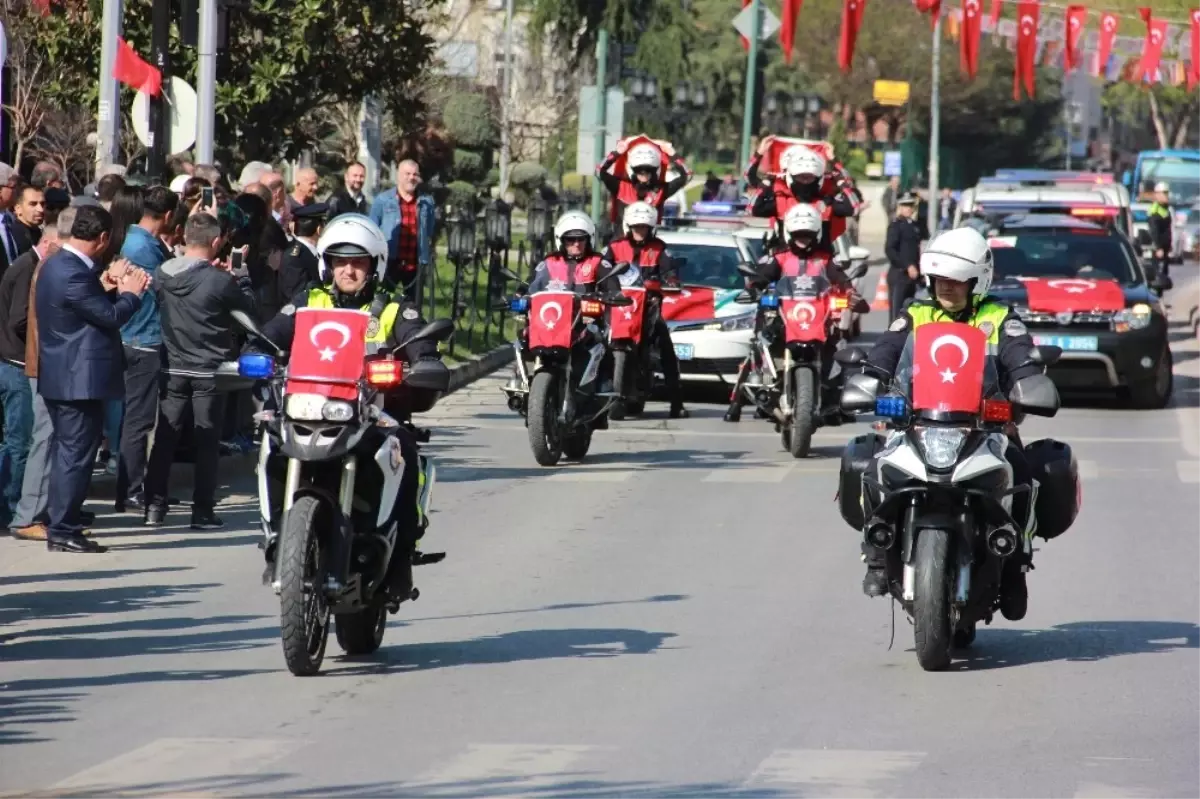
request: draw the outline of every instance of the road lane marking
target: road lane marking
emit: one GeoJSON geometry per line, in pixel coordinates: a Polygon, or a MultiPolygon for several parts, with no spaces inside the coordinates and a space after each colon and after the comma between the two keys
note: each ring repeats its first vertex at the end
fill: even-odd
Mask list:
{"type": "Polygon", "coordinates": [[[561,471],[550,473],[546,479],[555,482],[625,482],[631,478],[636,467],[630,466],[622,469],[594,469],[586,467],[582,469],[573,469],[569,467],[561,471]]]}
{"type": "Polygon", "coordinates": [[[196,794],[221,788],[220,782],[236,775],[255,773],[306,745],[307,741],[227,738],[162,738],[75,774],[51,786],[50,791],[71,789],[77,795],[83,792],[96,795],[152,796],[196,794]]]}
{"type": "Polygon", "coordinates": [[[1154,791],[1138,790],[1125,787],[1093,782],[1080,782],[1072,799],[1148,799],[1156,795],[1154,791]]]}
{"type": "Polygon", "coordinates": [[[443,767],[428,771],[415,782],[403,784],[406,790],[420,788],[434,798],[442,789],[449,795],[460,796],[464,786],[471,785],[478,795],[501,795],[508,797],[544,795],[545,790],[577,781],[578,775],[570,772],[586,754],[601,747],[582,745],[493,745],[469,745],[468,750],[443,767]],[[491,785],[485,784],[489,780],[496,782],[491,785]]]}
{"type": "Polygon", "coordinates": [[[1098,464],[1092,460],[1078,460],[1077,463],[1080,479],[1086,481],[1096,480],[1099,476],[1099,471],[1098,464]]]}
{"type": "Polygon", "coordinates": [[[786,465],[742,468],[735,467],[729,469],[713,470],[701,481],[707,483],[781,483],[793,469],[792,463],[786,465]]]}
{"type": "Polygon", "coordinates": [[[826,796],[866,797],[900,795],[893,785],[885,784],[915,770],[927,754],[923,752],[843,750],[785,750],[776,751],[759,765],[747,784],[766,786],[772,784],[804,785],[811,789],[815,795],[826,796]]]}

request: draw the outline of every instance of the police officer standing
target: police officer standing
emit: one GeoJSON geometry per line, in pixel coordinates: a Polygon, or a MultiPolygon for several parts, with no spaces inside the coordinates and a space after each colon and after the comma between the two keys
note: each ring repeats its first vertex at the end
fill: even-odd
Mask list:
{"type": "Polygon", "coordinates": [[[328,212],[328,206],[324,203],[312,203],[293,209],[293,238],[281,261],[279,277],[280,291],[284,297],[294,297],[310,285],[320,283],[319,260],[316,246],[328,212]]]}
{"type": "Polygon", "coordinates": [[[886,276],[889,299],[889,323],[900,316],[903,303],[915,295],[920,272],[918,267],[922,235],[914,214],[919,199],[911,192],[906,192],[897,202],[896,215],[890,224],[886,235],[885,254],[889,262],[889,269],[886,276]]]}
{"type": "Polygon", "coordinates": [[[1165,276],[1169,273],[1169,266],[1172,247],[1172,223],[1173,215],[1170,207],[1169,192],[1169,184],[1160,181],[1154,187],[1154,200],[1148,211],[1148,226],[1153,248],[1153,261],[1159,273],[1165,276]]]}

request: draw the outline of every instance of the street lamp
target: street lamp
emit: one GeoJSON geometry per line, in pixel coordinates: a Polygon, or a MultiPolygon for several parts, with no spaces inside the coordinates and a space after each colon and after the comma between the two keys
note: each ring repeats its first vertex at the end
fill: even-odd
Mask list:
{"type": "Polygon", "coordinates": [[[707,95],[705,87],[701,85],[696,87],[693,93],[692,98],[693,105],[698,109],[706,108],[707,104],[707,95]]]}
{"type": "Polygon", "coordinates": [[[539,194],[532,200],[528,214],[528,234],[531,241],[544,241],[549,234],[552,221],[552,213],[546,202],[539,194]]]}
{"type": "Polygon", "coordinates": [[[807,108],[808,112],[814,114],[820,111],[821,107],[821,98],[815,94],[807,98],[808,107],[807,108]]]}
{"type": "Polygon", "coordinates": [[[807,106],[807,97],[797,95],[792,98],[791,105],[791,113],[795,116],[801,116],[806,112],[807,106]]]}
{"type": "Polygon", "coordinates": [[[450,208],[448,222],[447,253],[450,259],[455,262],[465,261],[474,254],[475,246],[475,219],[469,208],[450,208]]]}
{"type": "Polygon", "coordinates": [[[778,110],[778,101],[775,95],[773,94],[767,97],[765,109],[768,115],[772,115],[776,114],[778,110]]]}
{"type": "Polygon", "coordinates": [[[650,98],[654,98],[658,96],[658,87],[657,78],[651,77],[645,81],[645,97],[650,98]]]}
{"type": "Polygon", "coordinates": [[[511,207],[500,198],[497,198],[485,208],[485,234],[486,242],[492,251],[506,251],[511,245],[511,207]]]}
{"type": "Polygon", "coordinates": [[[635,77],[631,80],[630,89],[630,94],[635,98],[640,98],[643,94],[645,90],[645,85],[643,79],[640,77],[635,77]]]}

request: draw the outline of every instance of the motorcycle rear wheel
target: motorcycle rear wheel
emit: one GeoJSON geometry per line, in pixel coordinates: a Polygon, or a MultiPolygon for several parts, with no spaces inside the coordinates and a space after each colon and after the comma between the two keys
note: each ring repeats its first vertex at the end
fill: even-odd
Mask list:
{"type": "Polygon", "coordinates": [[[801,367],[793,370],[794,392],[791,419],[784,431],[785,446],[794,458],[806,458],[811,450],[812,437],[815,430],[815,406],[816,384],[815,375],[812,369],[801,367]]]}
{"type": "Polygon", "coordinates": [[[386,628],[387,610],[383,605],[376,607],[370,607],[356,613],[334,614],[335,632],[338,643],[347,655],[367,655],[373,653],[381,646],[386,628]]]}
{"type": "Polygon", "coordinates": [[[946,669],[950,663],[950,652],[953,640],[951,622],[951,603],[950,532],[942,529],[922,529],[918,531],[914,562],[916,577],[912,617],[913,615],[915,650],[919,664],[925,671],[938,671],[946,669]]]}
{"type": "Polygon", "coordinates": [[[589,451],[593,432],[590,428],[581,428],[564,437],[562,444],[562,453],[564,458],[574,461],[582,461],[589,451]]]}
{"type": "Polygon", "coordinates": [[[314,497],[305,496],[298,499],[285,516],[278,546],[278,570],[280,583],[281,633],[285,661],[290,672],[296,676],[311,676],[319,671],[324,656],[329,630],[329,609],[324,596],[325,561],[326,553],[317,534],[317,527],[324,515],[320,501],[314,497]]]}
{"type": "Polygon", "coordinates": [[[528,434],[531,448],[536,462],[543,466],[555,466],[563,455],[563,436],[558,424],[558,413],[560,402],[557,376],[549,372],[540,372],[533,377],[528,398],[528,434]]]}

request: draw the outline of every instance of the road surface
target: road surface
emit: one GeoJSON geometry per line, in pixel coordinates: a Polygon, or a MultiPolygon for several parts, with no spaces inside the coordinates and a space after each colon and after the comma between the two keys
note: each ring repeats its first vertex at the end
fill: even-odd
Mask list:
{"type": "Polygon", "coordinates": [[[69,556],[6,538],[0,549],[0,796],[695,797],[900,796],[1144,797],[1197,796],[1200,515],[1200,351],[1180,327],[1175,405],[1159,412],[1132,412],[1110,404],[1080,404],[1024,427],[1026,441],[1049,433],[1074,445],[1084,476],[1084,512],[1067,536],[1039,545],[1027,619],[980,628],[976,645],[944,673],[922,673],[912,653],[912,628],[900,612],[892,626],[889,602],[862,596],[857,534],[842,523],[833,503],[840,445],[862,425],[819,431],[814,458],[794,462],[764,421],[725,425],[716,406],[697,407],[692,420],[667,421],[664,405],[598,436],[586,463],[545,470],[534,465],[520,421],[504,408],[497,375],[447,399],[430,418],[440,469],[428,550],[449,550],[446,562],[417,570],[422,597],[391,619],[383,649],[374,657],[344,660],[332,639],[322,675],[300,680],[285,671],[278,638],[277,598],[259,582],[262,567],[246,480],[231,469],[223,513],[231,530],[189,532],[185,507],[164,530],[141,529],[133,516],[102,516],[96,532],[113,550],[104,556],[69,556]]]}

